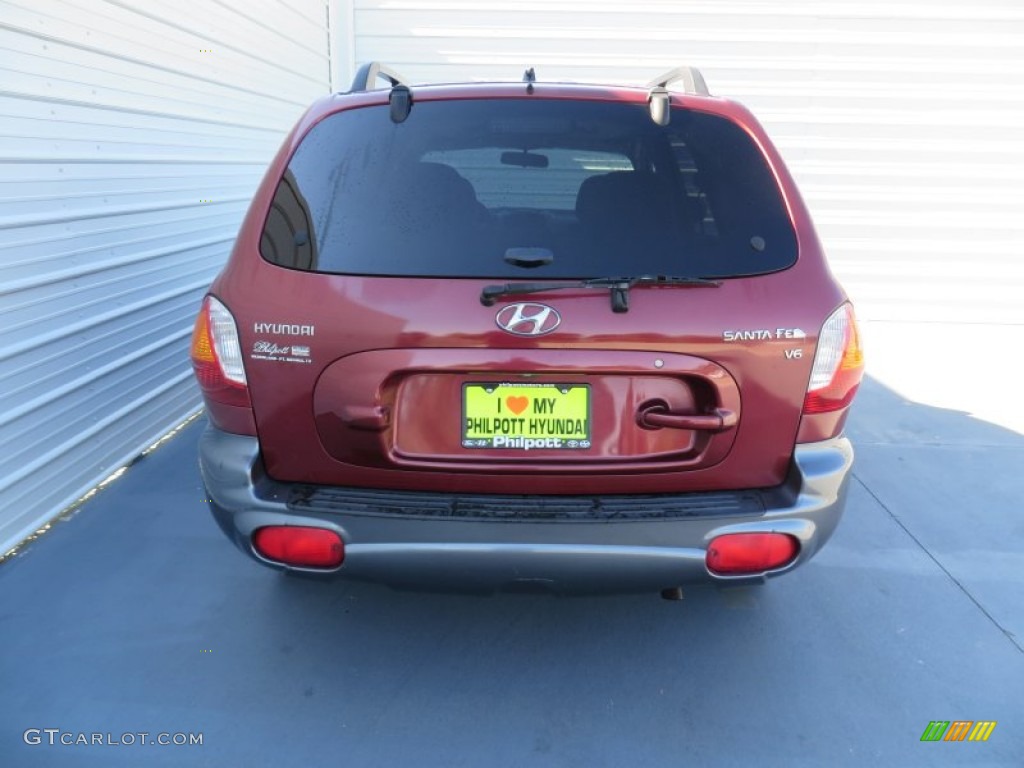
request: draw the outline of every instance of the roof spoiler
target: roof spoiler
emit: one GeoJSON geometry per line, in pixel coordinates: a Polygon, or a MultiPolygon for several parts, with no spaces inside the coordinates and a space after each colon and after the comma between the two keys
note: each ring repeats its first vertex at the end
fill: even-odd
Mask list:
{"type": "Polygon", "coordinates": [[[710,94],[705,81],[701,73],[697,68],[689,66],[680,66],[662,74],[649,82],[645,87],[652,88],[664,88],[673,83],[682,82],[685,93],[703,96],[709,96],[710,94]]]}
{"type": "Polygon", "coordinates": [[[703,96],[709,96],[710,94],[705,81],[700,71],[694,67],[682,66],[673,69],[651,80],[647,85],[649,89],[648,98],[648,104],[652,121],[659,125],[664,126],[669,124],[671,117],[669,93],[666,86],[674,83],[681,82],[685,93],[703,96]]]}
{"type": "MultiPolygon", "coordinates": [[[[364,64],[359,68],[354,78],[349,93],[372,91],[378,79],[385,79],[391,86],[389,97],[392,122],[401,123],[409,116],[413,103],[412,93],[406,79],[389,67],[377,61],[372,61],[364,64]]],[[[681,66],[664,73],[648,82],[649,94],[648,99],[652,120],[659,125],[667,125],[670,119],[669,99],[667,85],[681,82],[685,93],[708,97],[710,93],[701,72],[695,67],[681,66]]],[[[527,93],[532,93],[536,77],[535,70],[531,67],[524,72],[523,81],[527,83],[527,93]]]]}
{"type": "MultiPolygon", "coordinates": [[[[671,84],[681,82],[685,93],[706,96],[710,95],[708,88],[700,70],[691,66],[680,66],[666,72],[647,83],[648,88],[665,88],[671,84]]],[[[392,87],[402,85],[409,86],[409,81],[392,68],[380,62],[372,61],[363,64],[358,70],[353,80],[350,92],[361,92],[373,89],[378,78],[389,82],[392,87]]],[[[537,82],[535,71],[531,66],[524,74],[522,82],[531,83],[537,82]]]]}
{"type": "Polygon", "coordinates": [[[349,93],[372,91],[378,79],[383,79],[391,83],[391,90],[389,95],[390,113],[391,120],[396,123],[404,122],[408,117],[413,104],[413,97],[407,81],[393,69],[375,61],[371,61],[364,64],[360,67],[355,76],[349,93]]]}
{"type": "Polygon", "coordinates": [[[392,87],[400,85],[408,85],[408,80],[389,67],[377,61],[372,61],[363,64],[358,70],[352,82],[350,92],[360,92],[373,90],[378,79],[386,79],[392,87]]]}

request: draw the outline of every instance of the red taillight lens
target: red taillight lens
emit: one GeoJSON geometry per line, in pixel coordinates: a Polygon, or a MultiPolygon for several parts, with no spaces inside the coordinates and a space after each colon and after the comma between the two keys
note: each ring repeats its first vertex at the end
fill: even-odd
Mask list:
{"type": "Polygon", "coordinates": [[[723,575],[752,574],[781,567],[793,561],[799,552],[799,543],[795,538],[787,534],[773,533],[737,533],[718,536],[709,544],[706,555],[706,565],[712,573],[723,575]]]}
{"type": "Polygon", "coordinates": [[[224,305],[212,296],[207,296],[197,317],[192,338],[191,357],[196,378],[203,392],[219,402],[246,407],[250,404],[238,333],[233,317],[224,305]]]}
{"type": "Polygon", "coordinates": [[[266,559],[280,563],[298,567],[331,569],[340,566],[344,559],[344,544],[339,534],[334,531],[320,528],[297,526],[267,526],[256,530],[252,536],[252,542],[256,551],[266,559]]]}
{"type": "Polygon", "coordinates": [[[863,351],[858,328],[852,306],[848,302],[835,311],[825,322],[820,333],[810,380],[803,407],[804,414],[822,413],[839,410],[850,405],[860,383],[864,369],[863,351]]]}

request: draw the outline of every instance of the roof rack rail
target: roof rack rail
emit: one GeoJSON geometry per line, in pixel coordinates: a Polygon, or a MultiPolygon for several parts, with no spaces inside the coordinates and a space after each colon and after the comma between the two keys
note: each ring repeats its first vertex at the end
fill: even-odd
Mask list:
{"type": "Polygon", "coordinates": [[[400,85],[408,85],[408,81],[394,70],[377,61],[372,61],[364,64],[359,68],[353,80],[350,92],[359,92],[372,90],[378,78],[386,79],[392,87],[400,85]]]}
{"type": "Polygon", "coordinates": [[[647,83],[647,88],[666,88],[670,83],[682,82],[686,93],[704,96],[710,95],[705,81],[701,73],[697,68],[689,66],[681,66],[664,73],[647,83]]]}

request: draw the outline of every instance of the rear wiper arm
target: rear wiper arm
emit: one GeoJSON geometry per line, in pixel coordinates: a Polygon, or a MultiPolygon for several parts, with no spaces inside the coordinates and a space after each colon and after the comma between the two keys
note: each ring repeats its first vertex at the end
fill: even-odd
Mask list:
{"type": "Polygon", "coordinates": [[[721,285],[721,281],[698,277],[654,275],[642,275],[631,277],[606,277],[592,278],[574,282],[533,282],[511,283],[486,286],[481,292],[480,301],[485,306],[492,306],[499,297],[566,289],[595,288],[610,288],[611,306],[614,313],[628,312],[628,289],[636,285],[662,285],[708,287],[715,287],[721,285]]]}

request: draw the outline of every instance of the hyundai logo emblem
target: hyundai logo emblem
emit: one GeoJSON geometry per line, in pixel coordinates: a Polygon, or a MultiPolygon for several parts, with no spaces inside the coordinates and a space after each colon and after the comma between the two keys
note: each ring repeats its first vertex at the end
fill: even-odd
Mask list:
{"type": "Polygon", "coordinates": [[[496,314],[496,324],[503,330],[515,335],[531,337],[544,335],[552,332],[560,325],[561,319],[560,314],[553,308],[544,304],[530,303],[518,303],[505,306],[496,314]]]}

